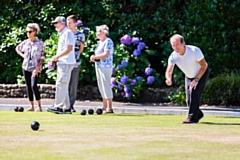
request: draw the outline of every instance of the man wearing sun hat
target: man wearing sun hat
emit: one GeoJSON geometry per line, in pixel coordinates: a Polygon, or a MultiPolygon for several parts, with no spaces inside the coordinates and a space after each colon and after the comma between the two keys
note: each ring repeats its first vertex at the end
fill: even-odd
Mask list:
{"type": "Polygon", "coordinates": [[[53,62],[57,62],[57,75],[56,86],[55,99],[55,103],[52,108],[47,108],[47,111],[54,113],[61,114],[71,114],[71,112],[69,100],[68,88],[71,74],[71,72],[76,62],[75,58],[74,51],[75,40],[73,32],[69,29],[67,28],[66,21],[65,17],[61,16],[57,16],[56,19],[51,22],[51,23],[55,28],[58,33],[59,33],[58,46],[56,55],[51,58],[48,64],[52,64],[53,62]]]}

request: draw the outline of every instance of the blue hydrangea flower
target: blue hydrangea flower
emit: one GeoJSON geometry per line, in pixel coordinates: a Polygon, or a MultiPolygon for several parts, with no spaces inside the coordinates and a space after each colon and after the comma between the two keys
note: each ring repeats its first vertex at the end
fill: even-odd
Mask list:
{"type": "Polygon", "coordinates": [[[124,91],[127,93],[131,92],[130,91],[130,87],[131,86],[127,85],[124,87],[124,91]]]}
{"type": "Polygon", "coordinates": [[[76,24],[77,28],[78,27],[82,25],[82,21],[80,20],[78,20],[76,24]]]}
{"type": "Polygon", "coordinates": [[[117,65],[117,69],[120,69],[118,70],[122,69],[122,65],[117,65]]]}
{"type": "Polygon", "coordinates": [[[123,90],[123,85],[119,83],[118,84],[118,88],[119,90],[123,90]]]}
{"type": "Polygon", "coordinates": [[[111,84],[116,84],[116,78],[115,77],[111,77],[111,84]]]}
{"type": "Polygon", "coordinates": [[[132,86],[133,84],[133,86],[137,84],[137,82],[134,78],[131,83],[132,86]]]}
{"type": "Polygon", "coordinates": [[[124,35],[120,40],[122,44],[130,45],[132,42],[132,40],[130,36],[128,35],[124,35]]]}
{"type": "Polygon", "coordinates": [[[137,50],[141,50],[145,48],[146,46],[146,44],[142,42],[139,43],[137,48],[139,49],[137,50]]]}
{"type": "Polygon", "coordinates": [[[131,95],[131,92],[127,92],[129,93],[125,93],[125,97],[129,99],[130,99],[131,95]]]}
{"type": "Polygon", "coordinates": [[[141,51],[137,49],[136,48],[133,52],[134,57],[135,56],[139,56],[141,53],[141,51]]]}
{"type": "Polygon", "coordinates": [[[153,76],[148,76],[147,80],[147,84],[151,84],[155,81],[155,77],[153,76]]]}
{"type": "Polygon", "coordinates": [[[137,76],[135,79],[138,81],[141,81],[143,78],[141,76],[137,76]]]}
{"type": "Polygon", "coordinates": [[[126,75],[122,76],[120,81],[122,82],[120,83],[126,84],[128,81],[128,76],[124,76],[126,75]]]}
{"type": "Polygon", "coordinates": [[[122,60],[121,63],[122,66],[126,68],[127,68],[128,64],[128,61],[124,60],[122,60]]]}
{"type": "Polygon", "coordinates": [[[139,44],[140,43],[140,39],[137,37],[133,37],[132,39],[132,43],[135,44],[139,44]]]}
{"type": "Polygon", "coordinates": [[[149,67],[148,66],[145,70],[145,74],[148,75],[150,75],[152,72],[154,70],[149,67]]]}

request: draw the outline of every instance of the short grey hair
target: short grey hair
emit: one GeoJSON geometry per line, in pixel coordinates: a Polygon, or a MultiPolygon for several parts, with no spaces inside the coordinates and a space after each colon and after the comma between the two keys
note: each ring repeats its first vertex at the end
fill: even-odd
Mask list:
{"type": "Polygon", "coordinates": [[[109,36],[109,29],[107,25],[99,25],[101,26],[97,26],[96,29],[96,30],[100,30],[105,33],[106,36],[109,36]]]}

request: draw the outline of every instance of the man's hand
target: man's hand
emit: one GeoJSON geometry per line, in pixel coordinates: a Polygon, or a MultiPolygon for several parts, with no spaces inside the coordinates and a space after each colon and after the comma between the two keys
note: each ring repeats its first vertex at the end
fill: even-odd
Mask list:
{"type": "Polygon", "coordinates": [[[190,90],[195,89],[196,89],[196,88],[198,84],[198,81],[197,83],[194,79],[193,81],[191,81],[189,88],[190,90]]]}
{"type": "Polygon", "coordinates": [[[172,84],[172,83],[171,79],[168,79],[165,81],[168,86],[171,86],[172,84]]]}
{"type": "Polygon", "coordinates": [[[58,56],[53,56],[51,60],[53,62],[57,62],[59,58],[58,56]]]}

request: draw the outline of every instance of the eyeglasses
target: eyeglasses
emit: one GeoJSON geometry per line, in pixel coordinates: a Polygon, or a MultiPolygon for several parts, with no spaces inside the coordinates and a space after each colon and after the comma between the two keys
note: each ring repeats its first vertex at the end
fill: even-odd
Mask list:
{"type": "Polygon", "coordinates": [[[27,31],[25,32],[31,34],[33,31],[27,31]]]}

